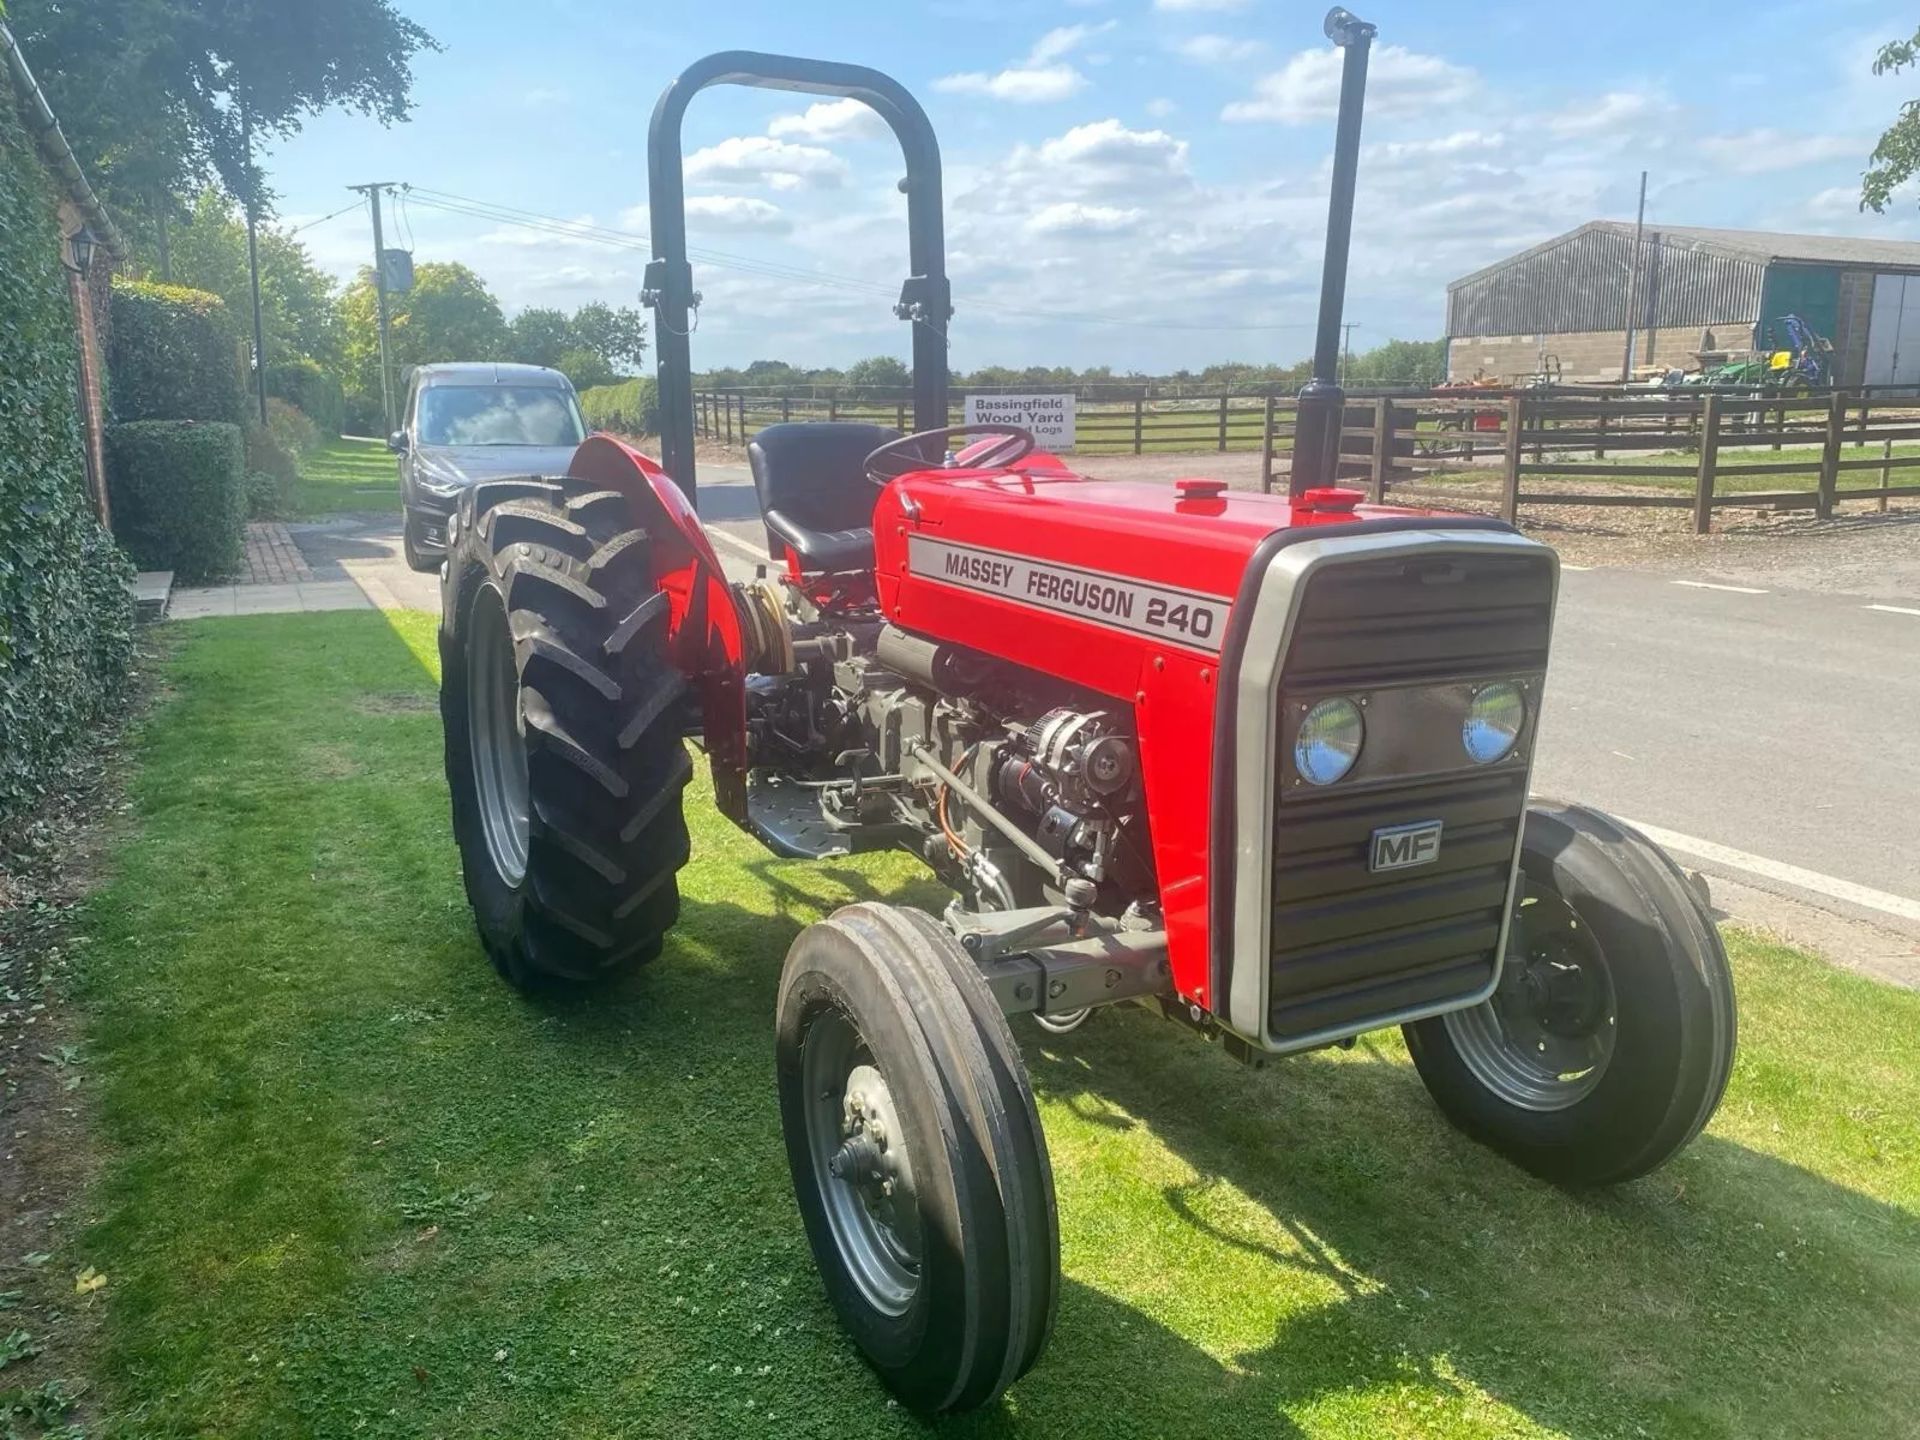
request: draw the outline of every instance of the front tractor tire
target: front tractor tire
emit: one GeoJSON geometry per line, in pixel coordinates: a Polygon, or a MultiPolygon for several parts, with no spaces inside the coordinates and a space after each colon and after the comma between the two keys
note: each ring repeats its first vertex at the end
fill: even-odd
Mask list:
{"type": "Polygon", "coordinates": [[[874,904],[846,906],[800,933],[785,960],[775,1013],[777,1081],[783,1128],[799,1209],[831,1303],[878,1376],[907,1406],[922,1413],[960,1412],[990,1403],[1035,1363],[1051,1332],[1059,1285],[1058,1229],[1048,1154],[1027,1076],[1003,1014],[968,955],[944,928],[922,913],[874,904]]]}
{"type": "Polygon", "coordinates": [[[442,578],[441,705],[453,821],[467,893],[482,941],[495,966],[513,984],[526,989],[604,982],[652,960],[678,915],[677,874],[690,851],[681,798],[692,769],[682,738],[685,681],[666,656],[667,597],[655,588],[646,534],[634,527],[625,497],[571,480],[514,479],[479,483],[464,496],[451,524],[450,553],[442,578]]]}
{"type": "Polygon", "coordinates": [[[1735,1055],[1736,1013],[1731,972],[1713,919],[1679,868],[1651,840],[1600,812],[1580,806],[1536,805],[1526,815],[1521,861],[1522,896],[1500,989],[1482,1005],[1407,1025],[1404,1032],[1417,1070],[1442,1112],[1460,1129],[1544,1179],[1574,1187],[1604,1186],[1642,1176],[1670,1159],[1702,1131],[1724,1093],[1735,1055]]]}

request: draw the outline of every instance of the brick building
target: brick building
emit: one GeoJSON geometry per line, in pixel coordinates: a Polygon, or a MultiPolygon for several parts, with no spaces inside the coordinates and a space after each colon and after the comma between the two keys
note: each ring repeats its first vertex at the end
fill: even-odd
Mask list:
{"type": "Polygon", "coordinates": [[[77,341],[79,409],[83,427],[88,490],[100,520],[111,529],[104,464],[105,417],[103,384],[112,272],[126,257],[125,243],[76,161],[58,124],[10,31],[0,23],[0,50],[15,103],[54,185],[58,201],[57,215],[77,341]]]}
{"type": "Polygon", "coordinates": [[[1632,223],[1597,220],[1461,278],[1448,286],[1448,378],[1487,376],[1508,380],[1555,370],[1567,381],[1621,379],[1629,313],[1636,319],[1632,367],[1694,368],[1702,352],[1739,352],[1785,344],[1784,315],[1795,314],[1833,343],[1833,369],[1837,384],[1920,385],[1920,243],[1649,225],[1636,252],[1632,223]]]}

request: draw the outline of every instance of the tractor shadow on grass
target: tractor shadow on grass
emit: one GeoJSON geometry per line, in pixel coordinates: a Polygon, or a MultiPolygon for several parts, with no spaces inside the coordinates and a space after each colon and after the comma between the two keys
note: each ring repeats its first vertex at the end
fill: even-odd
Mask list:
{"type": "MultiPolygon", "coordinates": [[[[942,1435],[1037,1436],[1084,1432],[1093,1414],[1107,1436],[1285,1436],[1392,1413],[1400,1433],[1503,1434],[1536,1425],[1570,1436],[1908,1433],[1920,1383],[1899,1358],[1920,1341],[1920,1219],[1770,1156],[1710,1135],[1656,1175],[1603,1195],[1573,1195],[1538,1182],[1446,1127],[1396,1044],[1367,1036],[1353,1054],[1296,1056],[1255,1073],[1142,1010],[1119,1007],[1063,1040],[1014,1021],[1042,1109],[1074,1117],[1054,1134],[1068,1273],[1053,1341],[1041,1364],[996,1408],[929,1427],[942,1435]]],[[[678,940],[709,971],[699,983],[715,1025],[753,1034],[770,1014],[781,954],[803,926],[840,905],[865,899],[937,909],[947,893],[931,881],[878,875],[869,861],[821,864],[737,858],[759,887],[752,908],[729,898],[687,898],[678,940]]],[[[657,975],[640,978],[606,1024],[650,1028],[657,975]]],[[[593,1028],[595,1008],[566,1006],[593,1028]]]]}
{"type": "Polygon", "coordinates": [[[1347,1396],[1377,1406],[1397,1389],[1409,1433],[1502,1430],[1481,1393],[1564,1435],[1904,1433],[1920,1401],[1920,1383],[1892,1354],[1920,1340],[1920,1218],[1733,1142],[1705,1136],[1667,1170],[1607,1193],[1576,1196],[1537,1181],[1446,1127],[1405,1060],[1368,1037],[1357,1057],[1301,1056],[1252,1073],[1140,1011],[1098,1014],[1087,1029],[1059,1041],[1016,1021],[1037,1093],[1122,1137],[1141,1130],[1191,1172],[1159,1187],[1163,1208],[1193,1233],[1181,1262],[1225,1274],[1297,1276],[1295,1303],[1277,1318],[1272,1341],[1219,1360],[1158,1322],[1087,1286],[1070,1284],[1050,1356],[1016,1391],[1021,1424],[1006,1415],[1004,1433],[1040,1433],[1055,1384],[1169,1406],[1146,1430],[1117,1425],[1114,1434],[1287,1434],[1287,1413],[1339,1414],[1347,1396]],[[1907,1255],[1894,1279],[1871,1262],[1907,1255]]]}

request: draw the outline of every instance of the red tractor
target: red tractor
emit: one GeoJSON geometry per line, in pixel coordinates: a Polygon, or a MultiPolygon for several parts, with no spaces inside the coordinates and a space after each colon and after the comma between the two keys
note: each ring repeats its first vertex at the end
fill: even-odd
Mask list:
{"type": "Polygon", "coordinates": [[[1010,1017],[1065,1031],[1102,1005],[1140,1001],[1252,1063],[1402,1026],[1420,1076],[1449,1120],[1523,1166],[1567,1185],[1604,1185],[1646,1173],[1690,1141],[1715,1110],[1731,1066],[1736,1018],[1728,967],[1711,919],[1677,867],[1644,837],[1588,808],[1527,803],[1558,582],[1556,553],[1492,519],[1373,507],[1311,482],[1335,464],[1341,400],[1333,375],[1368,27],[1337,11],[1329,28],[1348,50],[1317,375],[1306,393],[1292,494],[1274,497],[1192,479],[1169,487],[1087,480],[1015,428],[949,426],[939,152],[923,111],[892,79],[859,67],[747,53],[710,56],[667,89],[652,119],[650,181],[664,466],[602,435],[583,443],[565,476],[478,483],[452,519],[441,632],[446,763],[466,885],[487,953],[515,985],[595,985],[659,956],[677,915],[690,739],[707,757],[719,810],[781,855],[819,857],[909,846],[955,893],[943,914],[863,902],[804,928],[786,956],[775,1014],[777,1092],[799,1208],[832,1304],[886,1385],[920,1411],[961,1410],[991,1401],[1035,1363],[1050,1333],[1059,1286],[1058,1233],[1047,1149],[1010,1017]],[[916,434],[844,422],[772,426],[749,447],[777,582],[729,583],[695,514],[680,124],[691,96],[717,82],[858,97],[888,121],[905,150],[912,268],[897,310],[913,326],[916,434]]]}

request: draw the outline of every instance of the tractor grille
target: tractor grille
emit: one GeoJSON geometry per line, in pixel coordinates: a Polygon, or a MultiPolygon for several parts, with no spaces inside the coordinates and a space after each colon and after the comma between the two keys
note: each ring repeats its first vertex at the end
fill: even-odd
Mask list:
{"type": "MultiPolygon", "coordinates": [[[[1276,1040],[1343,1028],[1475,993],[1490,982],[1528,785],[1525,770],[1462,770],[1399,784],[1319,791],[1288,787],[1274,810],[1270,1024],[1276,1040]],[[1371,836],[1379,828],[1429,819],[1443,822],[1439,858],[1417,868],[1375,874],[1368,869],[1371,836]]],[[[1360,562],[1323,569],[1313,576],[1297,617],[1282,680],[1283,695],[1507,675],[1535,675],[1546,669],[1554,582],[1551,558],[1506,552],[1360,562]]]]}

